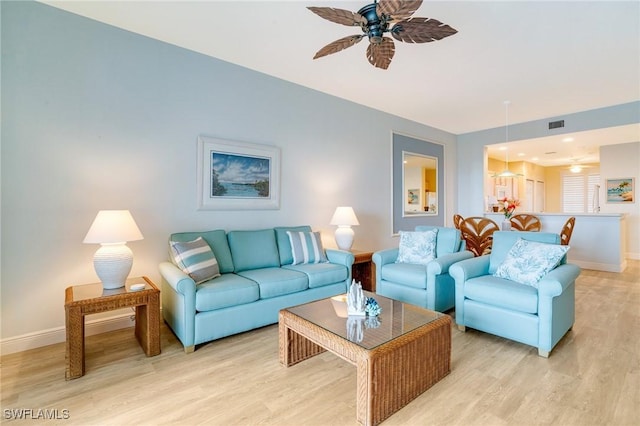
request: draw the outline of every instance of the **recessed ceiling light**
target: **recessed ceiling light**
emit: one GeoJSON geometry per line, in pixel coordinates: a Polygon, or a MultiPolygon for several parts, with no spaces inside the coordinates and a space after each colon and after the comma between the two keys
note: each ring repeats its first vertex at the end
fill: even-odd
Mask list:
{"type": "Polygon", "coordinates": [[[502,146],[497,149],[500,151],[504,151],[508,149],[508,147],[502,146]]]}
{"type": "Polygon", "coordinates": [[[525,153],[521,152],[520,151],[517,155],[518,157],[522,157],[526,155],[525,153]]]}
{"type": "Polygon", "coordinates": [[[533,156],[532,161],[537,161],[540,159],[538,157],[534,157],[533,156]]]}
{"type": "Polygon", "coordinates": [[[570,137],[565,137],[567,138],[562,139],[562,142],[566,142],[565,143],[574,141],[574,138],[570,137]]]}

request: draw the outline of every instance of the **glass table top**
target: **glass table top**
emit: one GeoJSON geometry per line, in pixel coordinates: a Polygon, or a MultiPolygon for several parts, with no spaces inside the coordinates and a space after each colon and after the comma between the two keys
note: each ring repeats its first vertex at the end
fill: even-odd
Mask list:
{"type": "Polygon", "coordinates": [[[104,289],[101,283],[95,283],[72,286],[73,292],[73,301],[75,302],[120,295],[122,294],[138,292],[144,290],[149,290],[154,288],[146,282],[142,277],[133,278],[127,279],[125,286],[120,288],[112,289],[104,289]],[[144,288],[140,290],[132,290],[131,286],[135,284],[145,284],[144,288]]]}
{"type": "Polygon", "coordinates": [[[428,310],[365,291],[365,296],[375,298],[382,310],[380,315],[376,317],[362,316],[347,316],[346,294],[341,295],[288,308],[286,310],[334,334],[357,344],[366,349],[371,349],[395,339],[409,332],[425,325],[439,318],[445,314],[428,310]]]}

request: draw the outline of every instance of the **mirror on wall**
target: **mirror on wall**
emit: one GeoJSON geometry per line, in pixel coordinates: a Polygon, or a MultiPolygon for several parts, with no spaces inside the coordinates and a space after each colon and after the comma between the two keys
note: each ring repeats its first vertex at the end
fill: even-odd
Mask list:
{"type": "Polygon", "coordinates": [[[392,137],[392,235],[398,236],[400,231],[412,231],[418,225],[435,226],[444,226],[444,213],[446,209],[444,194],[444,145],[393,132],[392,137]]]}
{"type": "Polygon", "coordinates": [[[420,216],[437,215],[438,210],[437,183],[437,158],[412,152],[403,151],[402,156],[402,176],[404,200],[403,212],[403,216],[420,216]]]}

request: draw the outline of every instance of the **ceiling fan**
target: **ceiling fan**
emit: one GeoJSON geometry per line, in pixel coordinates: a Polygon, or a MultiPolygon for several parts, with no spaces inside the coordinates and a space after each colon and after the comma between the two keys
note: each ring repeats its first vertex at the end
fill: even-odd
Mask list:
{"type": "Polygon", "coordinates": [[[314,59],[338,52],[352,46],[360,41],[366,36],[370,43],[367,49],[367,58],[373,66],[383,69],[388,69],[395,52],[395,46],[392,39],[383,34],[388,33],[394,38],[399,41],[411,43],[425,43],[439,40],[457,33],[455,29],[434,19],[410,16],[422,5],[422,0],[379,0],[365,6],[356,12],[330,7],[307,7],[313,12],[323,18],[332,22],[348,26],[359,26],[363,33],[341,38],[325,46],[315,54],[314,59]]]}
{"type": "Polygon", "coordinates": [[[571,165],[565,168],[571,171],[573,173],[580,173],[584,169],[590,168],[594,167],[594,166],[582,163],[582,159],[580,158],[571,158],[571,165]]]}

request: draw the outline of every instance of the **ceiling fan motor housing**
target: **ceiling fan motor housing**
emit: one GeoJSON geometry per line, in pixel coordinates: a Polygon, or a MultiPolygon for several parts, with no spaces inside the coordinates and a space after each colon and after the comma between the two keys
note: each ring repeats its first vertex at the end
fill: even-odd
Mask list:
{"type": "Polygon", "coordinates": [[[381,44],[383,37],[383,33],[388,31],[388,24],[385,20],[381,20],[377,13],[377,7],[375,3],[372,3],[361,8],[357,13],[364,17],[367,21],[367,25],[363,27],[363,30],[368,36],[370,43],[375,44],[381,44]]]}

